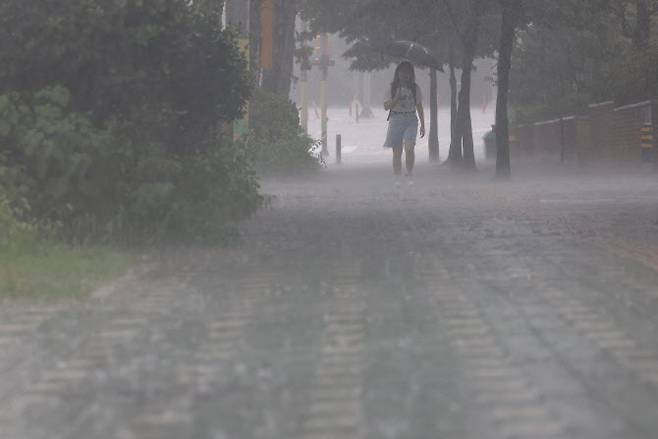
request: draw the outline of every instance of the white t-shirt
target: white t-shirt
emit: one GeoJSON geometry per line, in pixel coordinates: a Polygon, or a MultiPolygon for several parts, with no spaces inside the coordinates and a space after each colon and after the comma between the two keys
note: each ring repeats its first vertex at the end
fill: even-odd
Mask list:
{"type": "MultiPolygon", "coordinates": [[[[399,98],[398,102],[391,110],[394,112],[416,112],[416,104],[421,104],[422,106],[423,98],[421,89],[416,83],[416,102],[414,102],[414,98],[411,89],[405,86],[401,87],[396,94],[399,98]]],[[[391,91],[390,87],[387,87],[386,96],[386,101],[392,100],[391,91]]]]}

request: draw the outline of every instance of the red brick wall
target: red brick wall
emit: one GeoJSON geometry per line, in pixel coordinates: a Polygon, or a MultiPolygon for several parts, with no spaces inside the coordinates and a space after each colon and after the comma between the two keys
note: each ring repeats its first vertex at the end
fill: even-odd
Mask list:
{"type": "Polygon", "coordinates": [[[516,128],[516,137],[517,141],[515,146],[516,151],[520,156],[524,157],[529,156],[533,154],[534,148],[532,130],[532,125],[521,125],[516,128]]]}
{"type": "Polygon", "coordinates": [[[576,140],[575,149],[575,158],[580,163],[585,163],[597,159],[597,153],[596,148],[594,148],[592,124],[592,117],[581,117],[577,119],[575,136],[576,140]]]}
{"type": "Polygon", "coordinates": [[[541,156],[559,159],[562,151],[562,142],[564,142],[564,160],[577,160],[583,163],[608,160],[619,161],[640,161],[640,129],[647,120],[653,121],[654,126],[658,127],[658,101],[648,101],[643,103],[615,108],[612,102],[590,105],[587,115],[554,120],[516,127],[515,131],[518,142],[513,148],[512,152],[520,157],[537,157],[541,156]],[[562,135],[561,124],[564,130],[562,135]]]}
{"type": "Polygon", "coordinates": [[[575,158],[577,154],[577,147],[580,143],[579,134],[584,135],[582,117],[569,117],[562,120],[559,119],[551,121],[542,122],[531,125],[518,126],[516,131],[519,142],[517,149],[518,154],[522,157],[535,157],[542,156],[559,160],[564,153],[564,160],[571,160],[575,158]]]}
{"type": "Polygon", "coordinates": [[[587,146],[588,152],[586,155],[588,160],[606,160],[612,157],[612,153],[611,126],[614,113],[614,102],[610,101],[605,103],[593,104],[588,107],[588,115],[590,118],[590,142],[587,146]]]}
{"type": "Polygon", "coordinates": [[[647,101],[646,103],[639,105],[618,108],[614,110],[614,115],[611,127],[611,137],[613,149],[613,158],[626,161],[639,161],[641,152],[641,146],[640,131],[645,121],[650,121],[651,119],[647,119],[647,112],[651,111],[652,103],[647,101]]]}

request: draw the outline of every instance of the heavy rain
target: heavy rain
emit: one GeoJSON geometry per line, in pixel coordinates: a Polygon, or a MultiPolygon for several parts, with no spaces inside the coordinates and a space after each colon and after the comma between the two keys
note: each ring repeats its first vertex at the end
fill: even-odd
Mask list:
{"type": "Polygon", "coordinates": [[[0,439],[657,439],[658,432],[658,0],[2,0],[0,10],[0,439]]]}

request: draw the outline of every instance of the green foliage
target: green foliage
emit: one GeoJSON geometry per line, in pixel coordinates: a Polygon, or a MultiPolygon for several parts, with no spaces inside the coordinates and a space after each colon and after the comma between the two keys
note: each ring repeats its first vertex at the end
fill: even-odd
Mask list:
{"type": "Polygon", "coordinates": [[[215,13],[202,13],[182,1],[160,0],[91,1],[87,0],[8,0],[0,4],[0,58],[3,68],[0,72],[0,93],[34,91],[61,84],[71,92],[71,110],[89,115],[96,126],[114,120],[131,127],[134,135],[139,135],[144,143],[155,140],[186,152],[202,146],[210,129],[220,120],[232,120],[241,115],[243,105],[249,93],[246,65],[231,36],[221,29],[215,13]]]}
{"type": "Polygon", "coordinates": [[[70,94],[64,87],[52,87],[33,93],[12,93],[0,96],[0,147],[11,160],[11,171],[0,177],[0,182],[28,200],[32,208],[31,215],[55,221],[64,220],[96,204],[98,195],[107,192],[114,183],[116,175],[106,175],[111,168],[106,166],[111,160],[113,152],[107,131],[93,127],[88,117],[68,111],[70,94]]]}
{"type": "MultiPolygon", "coordinates": [[[[135,258],[127,253],[103,247],[82,247],[66,245],[53,239],[57,226],[46,221],[25,220],[30,216],[30,207],[27,201],[15,191],[8,191],[0,184],[0,299],[8,297],[12,298],[49,300],[74,299],[83,298],[101,283],[123,273],[135,262],[135,258]]],[[[6,177],[9,171],[2,151],[0,151],[0,176],[6,177]]]]}
{"type": "Polygon", "coordinates": [[[448,63],[451,52],[459,57],[462,48],[458,41],[460,36],[472,25],[470,17],[476,10],[482,15],[479,26],[483,35],[476,53],[478,57],[491,56],[495,50],[493,43],[497,41],[498,19],[497,2],[493,0],[393,0],[337,0],[330,2],[322,0],[300,0],[299,4],[303,18],[309,21],[313,30],[317,32],[338,32],[352,45],[343,55],[354,60],[351,67],[356,70],[381,70],[400,60],[391,58],[359,42],[366,38],[376,47],[380,42],[386,43],[393,39],[402,39],[416,41],[429,48],[441,63],[448,63]]]}
{"type": "Polygon", "coordinates": [[[658,99],[658,38],[654,38],[646,49],[641,51],[635,50],[629,50],[622,56],[613,63],[611,85],[612,83],[613,99],[619,104],[628,104],[641,101],[652,98],[658,99]]]}
{"type": "Polygon", "coordinates": [[[67,111],[69,93],[63,87],[53,87],[34,94],[13,94],[0,96],[0,113],[3,121],[0,131],[0,151],[4,157],[11,157],[11,167],[0,167],[0,185],[6,188],[14,200],[28,200],[30,209],[22,209],[19,214],[26,220],[58,225],[57,232],[66,239],[75,241],[98,238],[111,239],[133,243],[193,239],[203,240],[222,239],[230,229],[228,224],[247,216],[261,205],[257,182],[247,158],[234,146],[214,146],[190,154],[172,154],[163,144],[138,145],[119,124],[105,130],[95,129],[84,115],[67,111]]]}
{"type": "Polygon", "coordinates": [[[630,103],[658,97],[658,46],[655,41],[656,25],[653,25],[654,40],[648,47],[641,49],[624,33],[615,9],[605,0],[569,0],[562,3],[551,2],[539,3],[529,2],[533,20],[529,27],[519,34],[518,42],[513,61],[511,98],[517,113],[516,117],[521,123],[581,112],[590,103],[613,100],[620,104],[630,103]]]}
{"type": "Polygon", "coordinates": [[[278,95],[260,91],[255,94],[251,104],[251,132],[246,142],[246,148],[260,173],[297,173],[316,169],[320,166],[318,161],[310,152],[314,144],[313,140],[304,133],[300,126],[297,108],[289,100],[278,95]]]}
{"type": "Polygon", "coordinates": [[[231,225],[254,212],[264,201],[258,191],[258,183],[245,154],[236,148],[226,147],[220,149],[186,156],[170,163],[161,163],[159,168],[151,168],[161,170],[168,169],[169,177],[159,181],[155,180],[141,184],[130,195],[130,204],[115,226],[121,228],[128,224],[133,229],[129,232],[137,237],[150,235],[152,241],[178,241],[183,240],[209,244],[228,239],[235,232],[231,225]]]}
{"type": "Polygon", "coordinates": [[[37,228],[33,225],[18,219],[16,209],[12,204],[4,190],[0,186],[0,253],[5,253],[14,252],[18,249],[33,248],[38,238],[38,233],[37,228]]]}
{"type": "Polygon", "coordinates": [[[240,116],[250,91],[246,64],[231,34],[220,29],[218,4],[152,0],[103,1],[9,0],[0,5],[0,130],[0,153],[7,165],[0,168],[0,183],[11,206],[24,199],[31,208],[17,212],[19,220],[44,226],[68,240],[78,242],[102,239],[133,243],[194,239],[207,242],[224,238],[234,222],[257,210],[261,201],[251,164],[236,147],[220,140],[220,126],[240,116]]]}

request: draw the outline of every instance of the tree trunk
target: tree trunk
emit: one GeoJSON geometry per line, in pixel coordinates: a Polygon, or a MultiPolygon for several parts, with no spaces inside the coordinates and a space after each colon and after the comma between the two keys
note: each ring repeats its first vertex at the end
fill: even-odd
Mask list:
{"type": "Polygon", "coordinates": [[[476,170],[474,154],[470,104],[471,98],[471,90],[472,72],[476,41],[475,38],[469,41],[465,48],[462,66],[461,87],[459,97],[458,120],[458,137],[463,138],[463,165],[466,170],[476,170]]]}
{"type": "Polygon", "coordinates": [[[293,78],[294,59],[295,49],[295,21],[297,14],[297,9],[296,0],[280,0],[279,13],[277,16],[278,25],[277,38],[279,41],[278,46],[279,52],[278,61],[276,92],[282,96],[289,97],[293,78]]]}
{"type": "Polygon", "coordinates": [[[450,98],[451,120],[451,137],[456,135],[456,131],[457,111],[458,107],[457,90],[457,84],[455,68],[454,63],[451,63],[450,68],[450,86],[451,94],[450,98]]]}
{"type": "Polygon", "coordinates": [[[470,99],[471,99],[471,90],[470,83],[469,81],[468,92],[468,100],[467,107],[463,115],[464,120],[463,129],[463,165],[466,170],[476,170],[476,164],[474,154],[474,143],[472,123],[470,99]]]}
{"type": "Polygon", "coordinates": [[[458,123],[458,96],[454,54],[454,42],[450,49],[449,60],[451,99],[451,138],[448,158],[447,163],[451,165],[457,165],[461,163],[462,157],[462,152],[461,137],[459,136],[458,123]]]}
{"type": "Polygon", "coordinates": [[[651,14],[648,0],[636,0],[636,25],[634,37],[634,43],[635,47],[641,50],[647,49],[649,45],[651,36],[651,14]]]}
{"type": "Polygon", "coordinates": [[[436,68],[430,68],[430,126],[428,143],[429,147],[429,155],[430,161],[435,162],[439,160],[439,151],[438,128],[438,95],[437,72],[436,68]]]}
{"type": "Polygon", "coordinates": [[[496,177],[500,179],[509,179],[511,175],[509,140],[508,97],[510,78],[511,60],[516,30],[521,14],[523,4],[522,0],[502,0],[502,19],[497,70],[498,84],[498,89],[496,109],[496,128],[495,133],[497,154],[496,159],[496,177]]]}
{"type": "Polygon", "coordinates": [[[362,107],[365,99],[365,83],[364,72],[360,71],[359,71],[355,74],[357,74],[357,97],[362,107]]]}
{"type": "Polygon", "coordinates": [[[288,97],[290,92],[294,62],[295,42],[295,20],[297,13],[296,0],[275,0],[274,5],[275,9],[274,18],[274,64],[271,70],[267,71],[263,71],[261,87],[266,91],[288,97]]]}
{"type": "Polygon", "coordinates": [[[451,141],[451,154],[456,154],[452,157],[449,156],[449,161],[454,164],[456,155],[457,149],[461,143],[463,154],[463,167],[467,170],[475,170],[476,166],[475,161],[470,107],[471,95],[471,86],[473,63],[475,57],[480,31],[481,20],[484,10],[476,4],[478,2],[469,3],[469,8],[468,22],[463,29],[456,29],[461,41],[463,49],[463,54],[461,60],[461,85],[459,93],[459,105],[457,114],[456,133],[451,141]]]}

